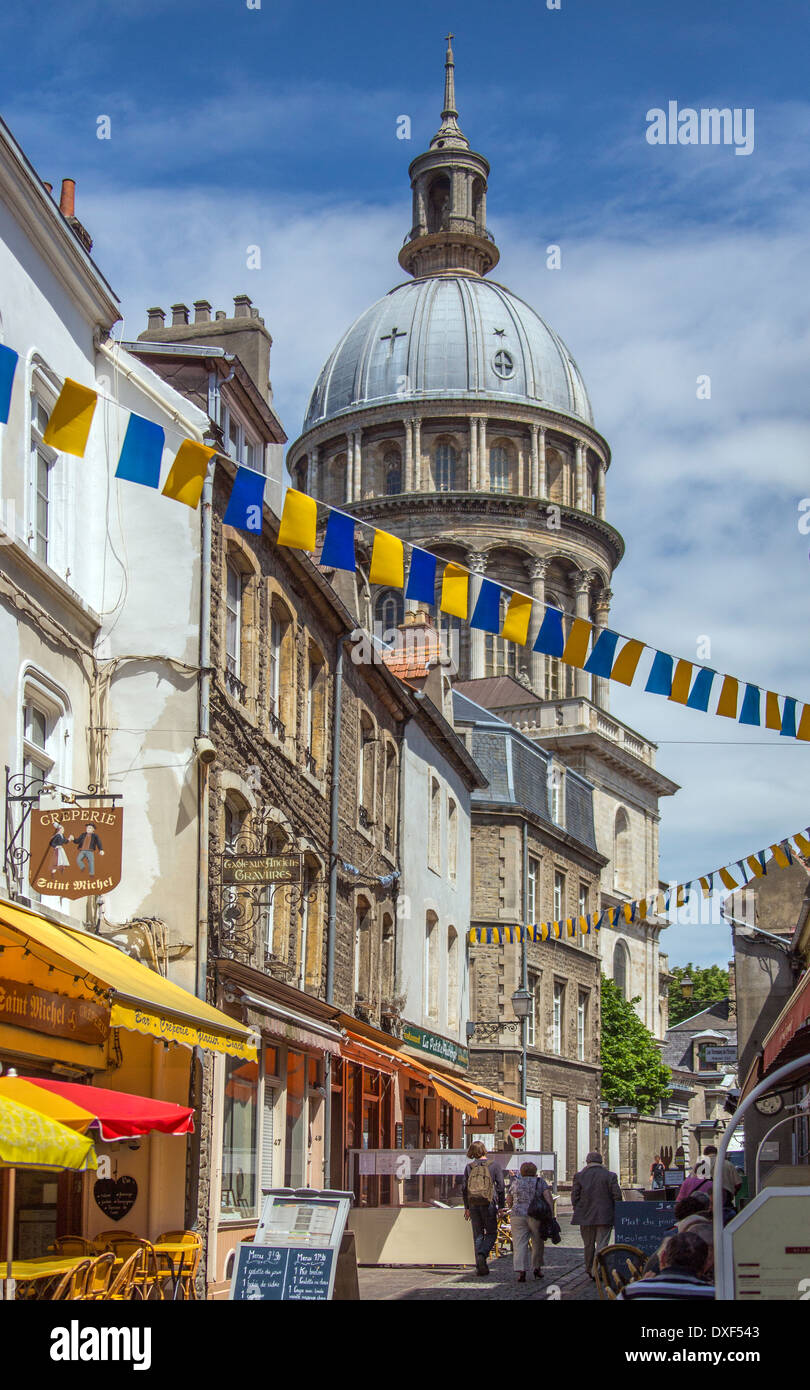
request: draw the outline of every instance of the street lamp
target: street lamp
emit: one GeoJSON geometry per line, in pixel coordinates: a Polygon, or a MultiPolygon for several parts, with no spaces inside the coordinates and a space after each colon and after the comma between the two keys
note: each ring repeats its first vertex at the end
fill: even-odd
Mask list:
{"type": "Polygon", "coordinates": [[[693,993],[694,983],[692,979],[687,975],[681,979],[681,991],[684,998],[688,1000],[691,999],[693,993]]]}
{"type": "Polygon", "coordinates": [[[528,990],[521,988],[515,990],[511,997],[511,1001],[514,1013],[519,1019],[528,1018],[530,1015],[532,1007],[532,995],[528,990]]]}

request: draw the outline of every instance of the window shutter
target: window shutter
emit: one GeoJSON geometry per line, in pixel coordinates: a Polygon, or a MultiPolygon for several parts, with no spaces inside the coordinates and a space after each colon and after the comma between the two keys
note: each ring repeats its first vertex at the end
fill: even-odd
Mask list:
{"type": "Polygon", "coordinates": [[[276,1091],[265,1083],[262,1123],[262,1145],[261,1186],[263,1190],[274,1186],[273,1177],[273,1111],[276,1099],[276,1091]]]}

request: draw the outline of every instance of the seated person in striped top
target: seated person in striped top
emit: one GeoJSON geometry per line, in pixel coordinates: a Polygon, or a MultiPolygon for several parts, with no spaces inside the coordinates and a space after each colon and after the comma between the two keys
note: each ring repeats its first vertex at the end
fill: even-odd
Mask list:
{"type": "Polygon", "coordinates": [[[690,1230],[670,1237],[663,1246],[659,1254],[661,1272],[649,1278],[642,1278],[626,1286],[618,1296],[621,1301],[656,1300],[714,1300],[715,1292],[713,1285],[706,1283],[703,1277],[709,1265],[711,1254],[710,1247],[703,1238],[690,1230]]]}

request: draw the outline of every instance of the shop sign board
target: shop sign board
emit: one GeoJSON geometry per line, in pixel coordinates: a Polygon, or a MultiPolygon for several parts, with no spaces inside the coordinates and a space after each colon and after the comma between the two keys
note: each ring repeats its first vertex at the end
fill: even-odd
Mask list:
{"type": "Polygon", "coordinates": [[[298,853],[279,854],[241,853],[223,853],[222,860],[222,878],[224,883],[239,884],[296,883],[300,881],[301,873],[301,859],[298,853]]]}
{"type": "Polygon", "coordinates": [[[30,837],[29,884],[40,895],[76,899],[109,892],[120,883],[122,867],[123,807],[62,805],[48,810],[32,809],[30,816],[30,837]]]}
{"type": "Polygon", "coordinates": [[[634,1246],[648,1255],[655,1253],[667,1232],[673,1229],[675,1222],[674,1211],[675,1201],[659,1201],[631,1202],[623,1201],[615,1203],[614,1224],[614,1240],[619,1243],[626,1243],[634,1246]]]}
{"type": "Polygon", "coordinates": [[[351,1194],[339,1192],[277,1190],[266,1195],[260,1222],[253,1242],[242,1242],[237,1248],[229,1298],[240,1301],[326,1301],[332,1298],[339,1250],[351,1202],[351,1194]]]}
{"type": "Polygon", "coordinates": [[[727,1064],[737,1065],[737,1050],[736,1046],[715,1046],[707,1045],[704,1050],[704,1056],[706,1061],[710,1063],[727,1064]]]}
{"type": "Polygon", "coordinates": [[[407,1045],[418,1049],[444,1061],[466,1067],[469,1063],[469,1054],[467,1049],[460,1046],[450,1039],[429,1032],[415,1025],[404,1023],[402,1027],[401,1041],[407,1045]]]}
{"type": "Polygon", "coordinates": [[[72,998],[14,980],[0,979],[0,1022],[77,1042],[104,1045],[109,1033],[109,1008],[95,1000],[72,998]]]}

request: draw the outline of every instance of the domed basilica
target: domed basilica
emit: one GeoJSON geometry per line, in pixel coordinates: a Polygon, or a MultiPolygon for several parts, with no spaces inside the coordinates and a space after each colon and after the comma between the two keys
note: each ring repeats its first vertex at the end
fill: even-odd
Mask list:
{"type": "MultiPolygon", "coordinates": [[[[465,692],[520,728],[593,782],[598,847],[610,860],[602,879],[603,906],[644,894],[658,878],[658,798],[678,789],[655,769],[655,745],[608,714],[608,683],[532,650],[544,602],[603,627],[608,623],[612,573],[623,555],[624,540],[605,518],[610,447],[594,426],[587,391],[576,362],[556,332],[521,298],[490,277],[500,258],[486,219],[489,162],[472,148],[457,119],[453,49],[448,40],[442,122],[428,149],[411,162],[412,224],[397,258],[408,278],[359,316],[328,357],[312,393],[303,431],[287,455],[294,486],[472,571],[531,595],[535,601],[528,643],[522,648],[436,612],[465,692]]],[[[602,949],[628,953],[613,965],[629,996],[641,993],[644,1022],[660,1037],[666,1024],[657,946],[661,922],[610,935],[602,949]]],[[[369,588],[361,533],[358,539],[358,612],[364,625],[385,636],[404,619],[403,592],[369,588]]]]}

